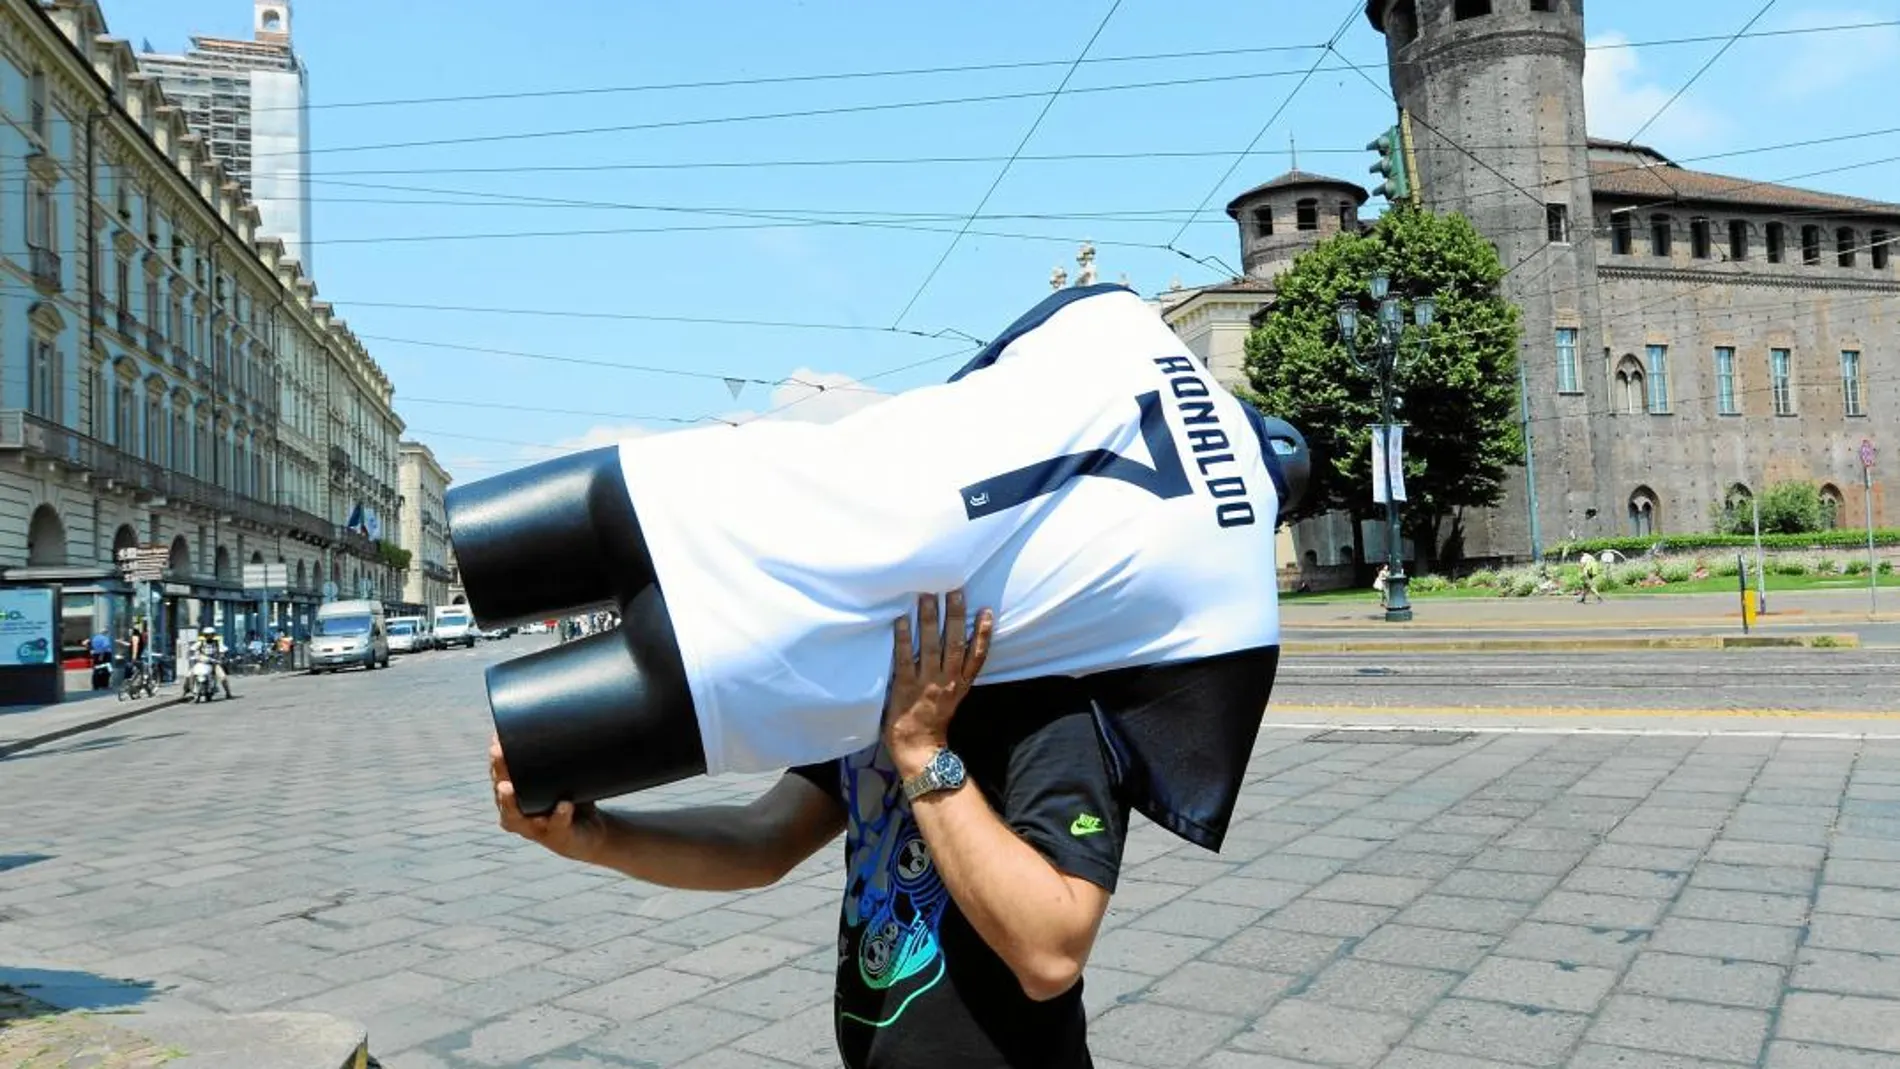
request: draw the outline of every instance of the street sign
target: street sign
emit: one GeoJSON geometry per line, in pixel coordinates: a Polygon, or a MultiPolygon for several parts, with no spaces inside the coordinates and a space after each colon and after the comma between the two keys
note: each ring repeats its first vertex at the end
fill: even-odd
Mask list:
{"type": "Polygon", "coordinates": [[[162,544],[123,548],[116,555],[122,577],[128,582],[149,582],[161,580],[169,563],[170,552],[169,547],[162,544]]]}
{"type": "Polygon", "coordinates": [[[287,587],[287,564],[246,564],[243,568],[243,585],[248,589],[262,590],[281,589],[287,587]]]}
{"type": "Polygon", "coordinates": [[[1875,465],[1877,453],[1874,445],[1870,439],[1863,439],[1859,447],[1859,456],[1864,468],[1871,470],[1875,465]]]}

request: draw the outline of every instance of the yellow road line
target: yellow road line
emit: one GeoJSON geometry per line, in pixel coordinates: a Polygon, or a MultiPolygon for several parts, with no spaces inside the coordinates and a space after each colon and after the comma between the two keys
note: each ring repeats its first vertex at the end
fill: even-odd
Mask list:
{"type": "Polygon", "coordinates": [[[1827,711],[1784,709],[1677,709],[1655,708],[1515,707],[1398,706],[1299,705],[1271,703],[1267,711],[1269,716],[1290,714],[1323,715],[1347,714],[1356,716],[1385,717],[1456,716],[1512,717],[1682,718],[1900,720],[1900,711],[1853,710],[1849,711],[1827,711]]]}

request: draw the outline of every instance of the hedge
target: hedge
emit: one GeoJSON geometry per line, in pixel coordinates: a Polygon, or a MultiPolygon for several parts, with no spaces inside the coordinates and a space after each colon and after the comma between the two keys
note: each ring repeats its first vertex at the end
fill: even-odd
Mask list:
{"type": "MultiPolygon", "coordinates": [[[[1609,550],[1632,556],[1640,556],[1655,548],[1662,553],[1681,553],[1710,549],[1735,548],[1752,548],[1755,544],[1754,535],[1701,534],[1670,534],[1648,537],[1622,537],[1581,540],[1553,545],[1546,550],[1546,559],[1569,559],[1586,552],[1594,554],[1609,550]]],[[[1792,550],[1865,547],[1868,533],[1863,529],[1835,529],[1818,532],[1791,534],[1762,534],[1760,541],[1764,548],[1792,550]]],[[[1900,546],[1900,528],[1876,528],[1874,539],[1876,546],[1900,546]]]]}

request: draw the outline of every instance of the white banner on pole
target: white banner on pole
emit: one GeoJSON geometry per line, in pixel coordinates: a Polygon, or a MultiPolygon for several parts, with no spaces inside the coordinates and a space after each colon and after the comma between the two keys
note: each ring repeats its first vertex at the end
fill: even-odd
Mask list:
{"type": "Polygon", "coordinates": [[[1403,479],[1402,446],[1403,425],[1396,425],[1389,428],[1375,424],[1372,428],[1372,462],[1373,502],[1381,504],[1386,503],[1386,474],[1389,467],[1391,474],[1391,489],[1393,499],[1402,502],[1407,499],[1403,479]]]}

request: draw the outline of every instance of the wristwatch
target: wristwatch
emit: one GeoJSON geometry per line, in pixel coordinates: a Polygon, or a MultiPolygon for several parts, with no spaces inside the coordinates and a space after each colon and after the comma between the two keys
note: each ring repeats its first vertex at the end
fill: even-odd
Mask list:
{"type": "Polygon", "coordinates": [[[959,757],[947,748],[940,748],[918,774],[903,782],[903,788],[906,798],[913,801],[926,794],[943,790],[955,790],[965,782],[965,769],[959,757]]]}

